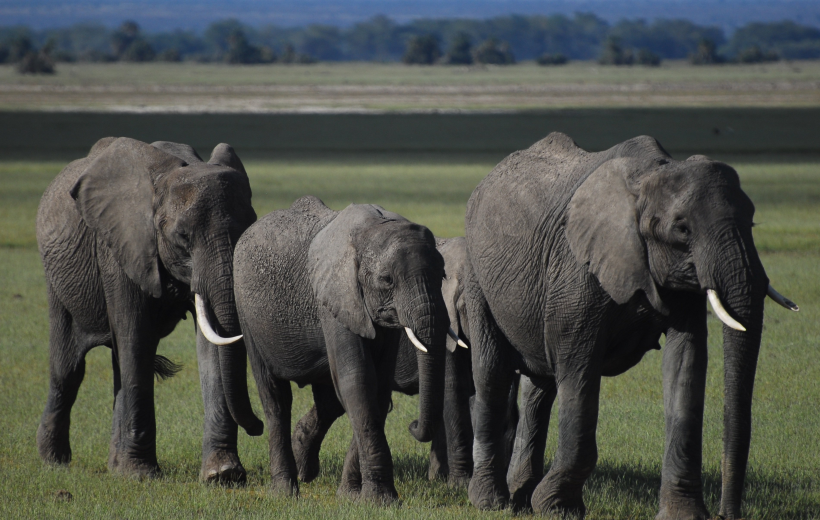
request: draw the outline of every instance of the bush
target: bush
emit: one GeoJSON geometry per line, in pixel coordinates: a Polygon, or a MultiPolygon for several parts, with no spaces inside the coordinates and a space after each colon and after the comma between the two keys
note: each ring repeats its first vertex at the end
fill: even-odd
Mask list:
{"type": "Polygon", "coordinates": [[[426,35],[412,37],[408,42],[406,51],[402,58],[402,62],[406,64],[415,64],[430,65],[436,62],[441,56],[441,52],[437,38],[431,34],[426,35]]]}
{"type": "Polygon", "coordinates": [[[546,66],[549,65],[565,65],[568,61],[567,57],[564,54],[558,53],[551,54],[547,53],[542,55],[536,60],[537,64],[546,66]]]}
{"type": "Polygon", "coordinates": [[[653,52],[648,49],[640,49],[637,54],[636,62],[640,65],[649,66],[655,67],[660,65],[661,59],[659,55],[653,52]]]}
{"type": "Polygon", "coordinates": [[[738,54],[736,60],[741,63],[758,63],[779,61],[779,57],[776,52],[772,51],[764,52],[757,46],[755,45],[744,50],[738,54]]]}
{"type": "Polygon", "coordinates": [[[691,54],[689,58],[690,63],[694,65],[705,65],[722,63],[726,60],[716,52],[716,46],[714,42],[705,38],[704,40],[701,40],[695,53],[691,54]]]}
{"type": "Polygon", "coordinates": [[[155,58],[156,54],[150,44],[144,40],[138,39],[130,44],[120,56],[121,60],[129,62],[146,62],[151,61],[155,58]]]}
{"type": "Polygon", "coordinates": [[[604,45],[604,49],[597,62],[602,65],[632,65],[634,61],[634,55],[631,49],[623,49],[618,38],[611,37],[607,39],[604,45]]]}
{"type": "Polygon", "coordinates": [[[509,45],[505,42],[501,42],[494,38],[489,38],[478,47],[475,52],[474,58],[476,62],[484,64],[507,65],[515,63],[515,59],[512,53],[509,45]]]}
{"type": "Polygon", "coordinates": [[[296,53],[294,46],[291,44],[286,44],[283,50],[282,56],[279,60],[281,63],[290,64],[296,63],[301,64],[312,64],[318,61],[316,58],[306,53],[296,53]]]}
{"type": "Polygon", "coordinates": [[[156,57],[157,61],[168,62],[180,62],[182,58],[180,52],[175,48],[172,48],[161,51],[156,57]]]}
{"type": "Polygon", "coordinates": [[[53,62],[46,52],[42,51],[38,52],[31,50],[18,62],[17,69],[20,74],[53,74],[55,71],[53,62]]]}
{"type": "Polygon", "coordinates": [[[460,65],[469,65],[473,63],[473,57],[471,51],[471,39],[469,35],[463,32],[458,32],[455,37],[448,52],[442,61],[447,64],[460,65]]]}

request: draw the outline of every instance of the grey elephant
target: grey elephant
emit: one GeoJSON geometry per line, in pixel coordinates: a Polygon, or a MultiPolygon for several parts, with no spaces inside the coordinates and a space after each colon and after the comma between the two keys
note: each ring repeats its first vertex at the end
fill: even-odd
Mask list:
{"type": "Polygon", "coordinates": [[[187,145],[165,142],[149,144],[126,138],[106,138],[96,142],[87,157],[70,163],[54,180],[43,195],[37,215],[37,237],[46,277],[50,324],[50,384],[48,398],[37,433],[38,452],[45,461],[65,464],[71,460],[69,432],[71,410],[85,373],[85,356],[92,347],[104,345],[111,349],[114,374],[114,413],[108,464],[110,471],[135,476],[152,476],[158,472],[153,387],[154,370],[170,376],[176,368],[156,353],[158,344],[190,310],[198,316],[197,348],[206,419],[203,446],[202,476],[206,479],[244,480],[245,472],[236,453],[237,423],[253,435],[260,435],[263,425],[251,410],[246,381],[246,357],[233,298],[233,248],[242,232],[256,220],[248,178],[241,161],[229,145],[218,144],[207,164],[187,145]]]}
{"type": "MultiPolygon", "coordinates": [[[[444,405],[441,425],[432,441],[428,476],[430,480],[443,479],[453,486],[467,486],[472,474],[472,430],[469,407],[470,399],[474,393],[470,354],[468,350],[469,330],[462,294],[467,265],[466,244],[463,237],[448,239],[436,239],[437,247],[444,261],[445,277],[442,283],[442,294],[450,322],[450,329],[446,345],[444,405]]],[[[319,473],[319,455],[322,441],[335,420],[345,412],[334,393],[326,392],[318,395],[313,407],[297,422],[292,439],[292,445],[300,481],[311,482],[319,473]]],[[[423,366],[425,354],[418,350],[406,336],[402,335],[399,343],[395,373],[392,380],[392,390],[408,395],[417,395],[419,391],[419,367],[423,366]]],[[[508,421],[511,441],[517,424],[517,408],[513,402],[508,411],[508,421]]],[[[517,399],[517,387],[511,393],[513,399],[517,399]]]]}
{"type": "Polygon", "coordinates": [[[598,154],[586,152],[565,134],[553,133],[526,150],[508,156],[477,186],[467,205],[466,234],[471,277],[465,286],[469,323],[487,326],[470,328],[476,398],[474,408],[474,473],[469,488],[470,501],[479,508],[503,507],[512,495],[530,502],[534,511],[584,515],[582,489],[597,460],[596,436],[600,377],[618,375],[638,363],[647,350],[658,349],[661,333],[666,335],[663,359],[666,436],[658,519],[709,518],[701,487],[702,431],[707,354],[706,299],[723,322],[725,377],[723,488],[720,516],[739,519],[750,440],[752,392],[763,323],[765,295],[796,311],[796,306],[772,289],[751,237],[754,206],[742,189],[733,168],[700,155],[674,161],[652,137],[637,137],[598,154]],[[509,472],[498,460],[504,431],[497,417],[504,412],[506,392],[515,370],[531,379],[524,384],[524,423],[509,472]],[[544,449],[535,445],[545,437],[549,411],[556,396],[559,402],[558,449],[548,473],[541,479],[539,461],[528,455],[544,449]]]}
{"type": "Polygon", "coordinates": [[[270,213],[248,229],[237,245],[234,263],[236,304],[252,367],[269,427],[270,463],[273,489],[288,494],[298,494],[297,470],[290,438],[292,393],[289,380],[301,386],[311,384],[316,402],[324,402],[328,395],[338,398],[349,416],[354,436],[345,463],[339,494],[379,502],[391,502],[398,498],[394,485],[392,459],[384,432],[399,339],[403,329],[425,355],[420,358],[420,418],[409,426],[417,440],[431,440],[443,405],[445,343],[450,322],[440,291],[445,268],[430,230],[374,205],[352,205],[337,213],[316,198],[308,196],[298,200],[288,209],[270,213]]]}

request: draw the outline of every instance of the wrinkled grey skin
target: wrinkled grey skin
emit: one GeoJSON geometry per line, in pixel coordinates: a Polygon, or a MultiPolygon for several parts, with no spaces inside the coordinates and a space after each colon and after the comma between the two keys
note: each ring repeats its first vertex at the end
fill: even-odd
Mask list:
{"type": "Polygon", "coordinates": [[[410,425],[410,432],[422,442],[432,439],[443,407],[445,345],[449,321],[441,293],[444,264],[429,230],[375,205],[352,205],[340,212],[330,210],[316,197],[302,197],[288,209],[270,213],[248,229],[237,245],[234,264],[237,309],[270,432],[269,442],[272,488],[286,494],[298,495],[297,469],[290,437],[292,395],[289,380],[301,386],[311,383],[317,403],[336,397],[349,416],[354,435],[343,472],[340,495],[383,503],[398,499],[394,485],[392,459],[383,429],[389,405],[399,337],[409,326],[429,351],[421,357],[419,419],[410,425]]]}
{"type": "MultiPolygon", "coordinates": [[[[446,367],[443,422],[432,441],[428,476],[430,480],[443,479],[451,486],[466,487],[472,474],[472,427],[470,419],[470,398],[475,392],[472,379],[471,358],[468,350],[457,347],[457,342],[448,336],[447,341],[446,367]]],[[[314,392],[316,400],[311,410],[302,417],[295,427],[292,442],[299,478],[302,482],[310,482],[319,475],[319,454],[322,441],[335,420],[345,412],[333,392],[314,392]]],[[[437,239],[437,247],[445,262],[445,277],[442,283],[442,294],[452,328],[462,340],[469,342],[469,331],[463,297],[463,281],[466,277],[466,243],[463,237],[448,239],[437,239]]],[[[406,335],[401,334],[395,372],[392,382],[392,390],[408,395],[417,395],[419,391],[419,369],[426,355],[414,347],[406,335]]],[[[512,405],[508,410],[508,423],[509,447],[507,451],[511,453],[517,420],[517,386],[511,393],[512,405]]]]}
{"type": "Polygon", "coordinates": [[[725,381],[723,488],[720,516],[738,519],[750,441],[752,395],[768,280],[752,240],[753,205],[742,189],[733,168],[699,155],[680,162],[672,159],[652,137],[637,137],[600,153],[587,153],[564,134],[554,133],[526,150],[509,155],[475,189],[466,208],[466,237],[472,275],[466,286],[467,311],[470,323],[476,400],[474,408],[474,474],[469,487],[470,502],[482,509],[505,507],[511,495],[525,504],[530,489],[533,510],[584,515],[582,489],[597,460],[596,434],[600,378],[629,370],[666,334],[663,360],[666,437],[658,518],[709,518],[703,499],[701,469],[703,412],[707,356],[706,289],[715,290],[729,313],[748,330],[742,332],[723,326],[725,381]],[[524,384],[524,423],[542,423],[522,430],[509,472],[494,457],[501,449],[503,431],[497,417],[504,411],[507,391],[515,369],[532,379],[524,384]],[[553,398],[559,401],[559,446],[551,468],[543,478],[530,455],[542,449],[553,398]]]}
{"type": "MultiPolygon", "coordinates": [[[[159,340],[169,334],[193,307],[193,291],[205,299],[215,330],[225,337],[240,333],[234,302],[232,270],[233,248],[241,233],[256,220],[249,183],[242,163],[228,144],[218,144],[207,164],[187,145],[164,142],[149,144],[126,138],[105,138],[96,143],[87,157],[70,163],[47,188],[37,212],[37,238],[46,276],[50,323],[50,385],[48,399],[36,437],[41,458],[49,462],[66,464],[72,459],[69,438],[70,413],[85,372],[85,354],[99,344],[111,348],[114,374],[114,414],[108,465],[111,472],[141,477],[155,475],[159,470],[156,457],[156,427],[153,398],[154,370],[163,375],[173,375],[175,367],[156,353],[159,340]]],[[[262,423],[251,410],[246,383],[246,356],[243,342],[217,348],[197,332],[197,347],[205,409],[202,474],[203,479],[245,480],[245,472],[236,453],[237,422],[253,435],[261,435],[262,423]]]]}

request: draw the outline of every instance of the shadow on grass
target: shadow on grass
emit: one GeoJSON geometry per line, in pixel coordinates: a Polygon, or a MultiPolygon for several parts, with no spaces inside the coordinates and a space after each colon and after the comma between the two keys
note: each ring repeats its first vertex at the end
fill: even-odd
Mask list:
{"type": "MultiPolygon", "coordinates": [[[[820,504],[812,495],[820,485],[816,473],[782,473],[774,475],[752,470],[747,474],[743,505],[744,514],[752,518],[807,519],[820,518],[820,504]]],[[[657,510],[661,478],[660,467],[655,468],[603,462],[598,464],[586,486],[586,492],[591,501],[613,503],[634,503],[651,510],[657,510]]],[[[704,485],[704,497],[707,507],[712,514],[718,514],[721,492],[721,479],[719,471],[707,471],[703,473],[704,485]]]]}

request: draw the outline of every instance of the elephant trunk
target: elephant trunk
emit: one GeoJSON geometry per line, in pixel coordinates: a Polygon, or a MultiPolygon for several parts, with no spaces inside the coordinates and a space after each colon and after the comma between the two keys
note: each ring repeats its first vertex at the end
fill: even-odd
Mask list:
{"type": "Polygon", "coordinates": [[[752,414],[752,397],[763,324],[764,302],[769,284],[765,271],[754,247],[750,229],[746,234],[734,228],[732,240],[724,241],[713,279],[713,286],[725,308],[746,330],[738,330],[725,324],[723,328],[724,350],[724,428],[722,470],[722,491],[720,517],[729,519],[741,517],[741,503],[750,446],[752,414]]]}
{"type": "Polygon", "coordinates": [[[449,326],[449,320],[439,286],[421,277],[411,284],[411,288],[405,296],[408,306],[399,306],[407,312],[400,311],[400,322],[414,332],[418,339],[426,348],[427,352],[416,349],[419,378],[419,417],[409,425],[410,432],[419,442],[428,442],[432,440],[441,421],[444,403],[446,337],[449,326]]]}
{"type": "MultiPolygon", "coordinates": [[[[213,263],[201,265],[201,270],[196,269],[198,263],[195,262],[194,277],[191,288],[198,294],[204,293],[207,308],[216,319],[210,323],[217,334],[223,337],[230,336],[237,336],[241,334],[233,289],[232,262],[233,258],[232,251],[228,249],[215,257],[222,259],[213,263]]],[[[226,345],[217,345],[220,376],[227,405],[232,417],[249,435],[256,436],[261,435],[264,423],[254,414],[250,401],[247,383],[247,355],[244,341],[240,340],[226,345]]]]}

